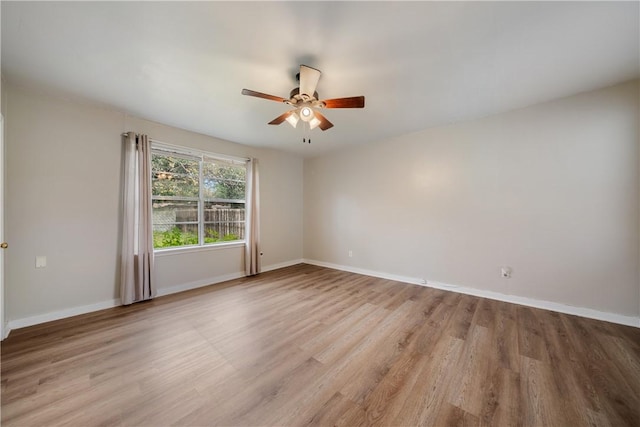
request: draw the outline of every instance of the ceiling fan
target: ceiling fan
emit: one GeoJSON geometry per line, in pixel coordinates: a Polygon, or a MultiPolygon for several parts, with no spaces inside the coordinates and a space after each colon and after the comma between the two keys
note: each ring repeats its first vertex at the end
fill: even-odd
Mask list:
{"type": "Polygon", "coordinates": [[[308,123],[310,130],[319,127],[323,132],[334,125],[323,115],[317,110],[324,108],[364,108],[365,101],[365,97],[361,96],[320,100],[316,89],[321,73],[320,71],[311,67],[304,65],[300,65],[300,72],[297,76],[299,83],[299,87],[292,90],[288,99],[247,89],[242,89],[242,94],[284,103],[293,107],[293,109],[284,113],[267,124],[278,125],[286,120],[289,123],[295,128],[299,120],[308,123]]]}

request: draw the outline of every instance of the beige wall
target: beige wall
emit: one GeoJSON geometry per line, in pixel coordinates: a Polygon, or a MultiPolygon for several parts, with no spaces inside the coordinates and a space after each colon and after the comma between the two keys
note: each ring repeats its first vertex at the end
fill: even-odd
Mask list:
{"type": "MultiPolygon", "coordinates": [[[[122,147],[120,134],[125,131],[143,132],[160,141],[187,146],[222,154],[258,157],[260,164],[261,184],[263,265],[267,266],[299,260],[302,254],[302,159],[269,150],[257,149],[189,132],[128,116],[121,113],[45,95],[32,90],[5,85],[8,99],[6,115],[7,180],[6,207],[6,235],[12,246],[6,254],[6,304],[8,321],[22,319],[110,301],[118,297],[118,265],[121,198],[122,147]],[[47,255],[48,267],[35,270],[36,255],[47,255]]],[[[213,278],[243,273],[243,250],[237,247],[157,257],[158,291],[187,284],[202,283],[213,278]]]]}
{"type": "MultiPolygon", "coordinates": [[[[630,316],[640,315],[639,242],[640,215],[639,84],[634,82],[463,124],[431,129],[304,162],[304,256],[308,259],[594,309],[630,316]],[[513,267],[513,277],[507,281],[498,276],[502,265],[513,267]]],[[[121,149],[119,134],[129,130],[146,133],[160,141],[231,155],[259,157],[261,164],[263,266],[284,263],[302,258],[302,160],[279,152],[257,149],[193,133],[5,84],[2,91],[7,153],[6,236],[12,245],[6,256],[6,314],[9,321],[117,299],[117,261],[119,252],[121,149]],[[48,268],[34,269],[35,255],[47,255],[48,268]]],[[[242,272],[242,249],[231,248],[157,257],[160,291],[242,272]]]]}
{"type": "Polygon", "coordinates": [[[441,127],[304,161],[304,254],[306,259],[400,276],[411,277],[636,317],[640,314],[639,247],[639,87],[637,81],[467,123],[441,127]],[[514,270],[512,279],[501,279],[500,266],[509,266],[514,270]]]}

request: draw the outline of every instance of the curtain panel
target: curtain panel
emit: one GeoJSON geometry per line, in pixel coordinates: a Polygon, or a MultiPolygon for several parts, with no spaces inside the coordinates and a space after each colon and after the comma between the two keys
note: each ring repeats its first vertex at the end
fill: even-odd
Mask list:
{"type": "Polygon", "coordinates": [[[120,293],[121,303],[126,305],[153,298],[156,293],[154,279],[154,263],[152,217],[151,162],[151,145],[147,135],[136,135],[133,131],[124,135],[124,150],[123,205],[124,209],[123,216],[120,293]]]}
{"type": "Polygon", "coordinates": [[[246,243],[245,250],[245,274],[248,276],[259,274],[261,270],[260,261],[260,242],[259,203],[259,184],[258,161],[252,158],[247,162],[247,181],[246,216],[246,228],[245,239],[246,243]]]}

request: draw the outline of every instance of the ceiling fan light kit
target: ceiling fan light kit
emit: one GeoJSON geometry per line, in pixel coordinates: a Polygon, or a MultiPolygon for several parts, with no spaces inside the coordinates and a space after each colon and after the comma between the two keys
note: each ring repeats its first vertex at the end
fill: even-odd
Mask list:
{"type": "Polygon", "coordinates": [[[308,121],[312,119],[313,115],[311,108],[307,106],[300,108],[300,115],[303,121],[308,121]]]}
{"type": "MultiPolygon", "coordinates": [[[[327,108],[364,108],[365,100],[364,96],[360,96],[325,100],[319,100],[319,94],[315,91],[321,75],[319,70],[313,68],[305,65],[300,65],[300,72],[297,76],[301,86],[292,90],[288,99],[247,89],[242,90],[243,95],[251,96],[284,103],[295,108],[279,116],[267,124],[274,125],[278,125],[285,121],[295,128],[300,120],[308,124],[308,129],[311,130],[317,127],[324,131],[333,127],[332,123],[318,111],[318,109],[327,108]]],[[[302,142],[306,142],[306,137],[302,142]]]]}
{"type": "Polygon", "coordinates": [[[286,119],[286,120],[292,127],[296,128],[297,124],[299,120],[299,115],[295,112],[291,113],[286,119]]]}

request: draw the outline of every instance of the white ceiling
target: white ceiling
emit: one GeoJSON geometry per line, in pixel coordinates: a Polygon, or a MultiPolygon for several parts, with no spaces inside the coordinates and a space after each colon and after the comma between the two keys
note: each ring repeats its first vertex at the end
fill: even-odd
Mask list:
{"type": "Polygon", "coordinates": [[[439,125],[481,117],[609,85],[640,76],[640,3],[636,2],[192,2],[2,2],[2,74],[9,83],[41,86],[54,92],[92,102],[158,122],[249,145],[274,147],[308,157],[353,144],[367,143],[439,125]],[[312,145],[302,144],[303,131],[287,125],[270,126],[266,123],[288,109],[284,104],[240,95],[242,87],[287,98],[291,89],[296,87],[295,76],[301,62],[323,71],[317,90],[322,98],[366,95],[365,110],[327,110],[323,113],[336,126],[325,132],[312,130],[312,145]]]}

